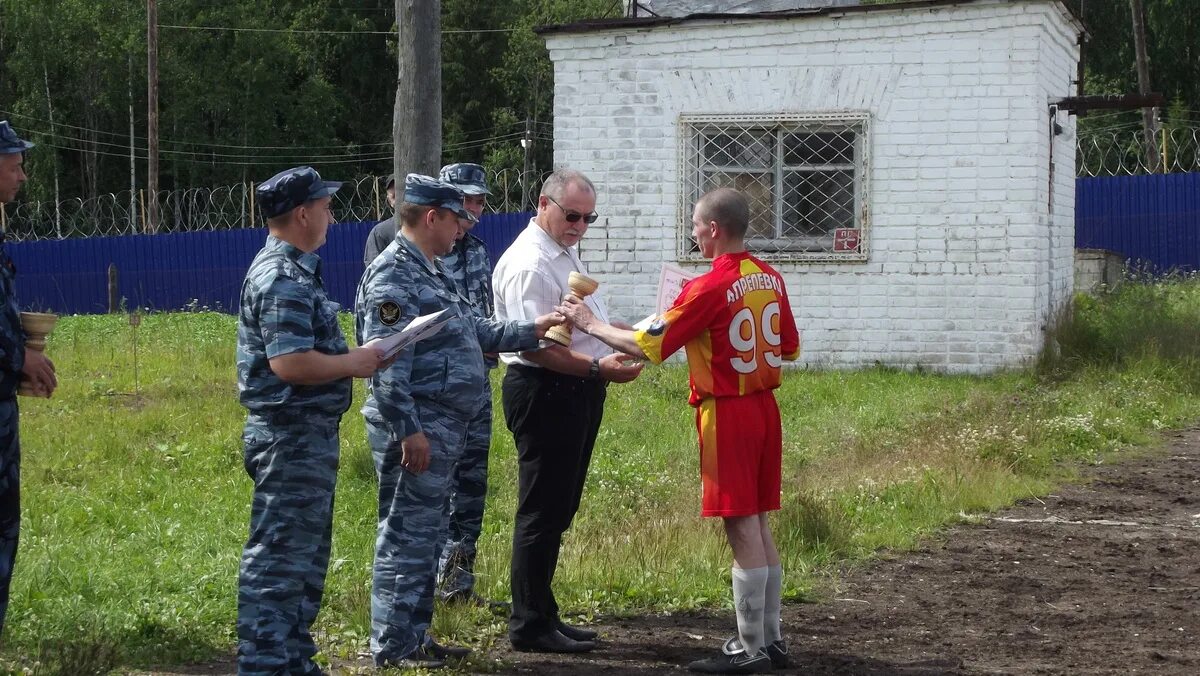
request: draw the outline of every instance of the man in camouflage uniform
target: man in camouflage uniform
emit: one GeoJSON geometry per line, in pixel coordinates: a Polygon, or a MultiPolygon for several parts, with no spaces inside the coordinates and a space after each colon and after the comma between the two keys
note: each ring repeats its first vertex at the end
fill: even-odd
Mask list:
{"type": "MultiPolygon", "coordinates": [[[[15,267],[3,246],[3,236],[0,234],[0,633],[3,629],[8,604],[9,590],[17,550],[20,520],[19,477],[20,450],[19,446],[17,390],[21,381],[28,381],[38,395],[50,396],[57,385],[53,363],[40,352],[25,348],[26,336],[20,324],[19,311],[14,291],[15,267]]],[[[23,168],[23,154],[35,144],[20,139],[7,121],[0,121],[0,207],[13,200],[26,178],[23,168]]]]}
{"type": "Polygon", "coordinates": [[[437,335],[401,350],[392,365],[373,376],[363,411],[379,480],[379,520],[373,573],[371,650],[376,666],[435,668],[444,665],[444,659],[465,657],[467,649],[439,646],[426,634],[432,619],[438,548],[446,532],[447,491],[470,425],[488,400],[483,352],[534,348],[547,328],[562,321],[557,314],[542,315],[532,322],[501,322],[477,316],[437,258],[450,252],[462,233],[459,219],[474,219],[464,208],[460,189],[431,177],[409,174],[398,216],[402,226],[395,240],[369,265],[358,287],[356,302],[356,333],[360,343],[400,332],[417,316],[443,311],[451,318],[437,335]]]}
{"type": "Polygon", "coordinates": [[[320,608],[330,550],[334,491],[339,454],[338,431],[340,419],[351,403],[352,377],[368,377],[386,363],[373,345],[349,350],[336,316],[339,306],[327,297],[321,278],[321,261],[314,251],[322,245],[332,218],[329,199],[342,183],[325,181],[309,166],[279,173],[256,188],[257,199],[268,222],[268,239],[249,267],[242,289],[237,344],[237,368],[240,402],[249,410],[243,436],[245,469],[254,482],[249,535],[240,567],[238,606],[238,674],[305,675],[323,673],[313,660],[317,650],[309,630],[320,608]]]}
{"type": "MultiPolygon", "coordinates": [[[[492,425],[491,386],[489,378],[484,380],[485,402],[478,415],[469,422],[464,448],[455,471],[450,490],[448,535],[440,556],[438,572],[439,596],[447,602],[473,602],[483,606],[489,603],[474,593],[476,545],[481,531],[487,488],[487,474],[492,425]]],[[[457,283],[459,292],[468,302],[471,310],[479,317],[487,318],[493,315],[493,296],[491,286],[491,264],[484,242],[470,232],[482,214],[489,194],[484,168],[478,164],[460,163],[442,167],[440,179],[458,187],[464,194],[464,206],[477,220],[462,222],[466,232],[442,261],[447,273],[457,283]]],[[[483,359],[489,371],[497,366],[496,355],[489,354],[483,359]]],[[[494,608],[503,609],[503,604],[491,603],[494,608]]]]}

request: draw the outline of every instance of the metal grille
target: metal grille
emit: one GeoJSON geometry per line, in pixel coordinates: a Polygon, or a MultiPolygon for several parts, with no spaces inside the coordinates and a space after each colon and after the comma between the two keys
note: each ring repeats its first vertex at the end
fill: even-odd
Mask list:
{"type": "Polygon", "coordinates": [[[820,261],[867,260],[869,211],[865,196],[868,171],[868,114],[861,112],[804,115],[681,115],[680,209],[682,228],[678,241],[680,258],[695,259],[700,255],[690,237],[691,209],[702,194],[720,187],[733,187],[747,196],[752,211],[746,246],[758,255],[771,260],[820,261]]]}
{"type": "MultiPolygon", "coordinates": [[[[147,198],[142,190],[132,194],[129,190],[85,199],[37,202],[19,202],[0,206],[0,223],[10,240],[21,241],[144,234],[151,230],[146,216],[147,198]]],[[[158,232],[211,231],[264,226],[262,219],[251,199],[253,184],[238,185],[159,192],[158,232]]],[[[386,198],[386,176],[364,176],[346,182],[333,198],[332,208],[338,223],[381,220],[390,214],[386,198]]],[[[517,170],[505,169],[490,175],[488,184],[493,194],[488,199],[486,210],[495,213],[512,213],[534,208],[542,183],[550,172],[531,172],[525,175],[517,170]]]]}

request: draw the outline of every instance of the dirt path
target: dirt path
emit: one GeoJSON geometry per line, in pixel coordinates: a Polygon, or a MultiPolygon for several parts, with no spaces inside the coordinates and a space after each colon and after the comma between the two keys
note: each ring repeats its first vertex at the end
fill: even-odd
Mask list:
{"type": "MultiPolygon", "coordinates": [[[[1028,500],[979,524],[958,526],[924,548],[880,561],[846,576],[833,601],[785,606],[785,632],[789,635],[795,674],[1200,674],[1200,427],[1171,435],[1165,448],[1146,457],[1089,471],[1093,484],[1066,488],[1041,500],[1028,500]]],[[[508,666],[501,673],[534,674],[633,674],[678,669],[732,633],[733,617],[727,614],[636,618],[599,626],[606,639],[603,649],[584,659],[497,653],[508,666]]]]}
{"type": "MultiPolygon", "coordinates": [[[[1089,470],[1090,485],[1066,488],[1041,500],[1028,500],[981,523],[955,527],[922,549],[886,558],[845,576],[832,601],[785,606],[784,620],[795,666],[784,673],[825,674],[1197,674],[1200,668],[1200,426],[1171,435],[1163,448],[1142,458],[1089,470]]],[[[687,662],[711,651],[733,631],[732,613],[618,618],[597,626],[605,640],[596,652],[583,656],[530,655],[508,651],[506,642],[486,656],[487,671],[505,674],[631,674],[682,671],[687,662]]],[[[339,665],[335,674],[371,673],[365,662],[339,665]]],[[[215,674],[231,672],[228,663],[174,673],[215,674]]]]}

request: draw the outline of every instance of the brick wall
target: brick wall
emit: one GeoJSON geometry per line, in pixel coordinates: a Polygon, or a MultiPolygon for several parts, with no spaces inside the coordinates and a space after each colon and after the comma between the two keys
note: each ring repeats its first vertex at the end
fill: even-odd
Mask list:
{"type": "Polygon", "coordinates": [[[580,249],[614,313],[635,321],[652,310],[661,263],[676,260],[676,244],[691,214],[679,198],[679,114],[870,111],[870,257],[865,263],[780,263],[804,339],[803,362],[818,366],[851,367],[876,363],[959,372],[984,372],[1025,362],[1039,351],[1045,322],[1070,294],[1073,240],[1074,119],[1058,115],[1064,133],[1054,138],[1052,190],[1049,102],[1071,94],[1077,58],[1076,29],[1054,1],[986,2],[952,6],[772,20],[713,20],[649,29],[547,35],[555,72],[555,164],[584,170],[597,184],[600,219],[589,231],[580,249]]]}

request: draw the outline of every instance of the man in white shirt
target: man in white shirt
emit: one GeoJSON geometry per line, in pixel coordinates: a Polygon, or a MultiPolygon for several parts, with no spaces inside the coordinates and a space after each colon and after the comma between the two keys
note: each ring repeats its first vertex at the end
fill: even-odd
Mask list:
{"type": "MultiPolygon", "coordinates": [[[[512,605],[508,636],[515,650],[539,652],[584,652],[594,649],[596,632],[562,623],[551,587],[563,535],[578,509],[593,447],[601,423],[607,383],[632,381],[640,374],[642,366],[578,330],[573,330],[571,348],[551,344],[541,349],[502,356],[508,367],[502,386],[503,407],[508,428],[514,435],[519,465],[519,491],[514,533],[511,571],[512,605]]],[[[498,261],[493,275],[496,315],[499,320],[530,319],[553,311],[569,290],[566,281],[571,270],[587,274],[576,246],[597,216],[595,187],[581,172],[563,169],[552,174],[543,184],[536,216],[498,261]]],[[[606,321],[608,314],[599,293],[584,299],[595,315],[606,321]]]]}

